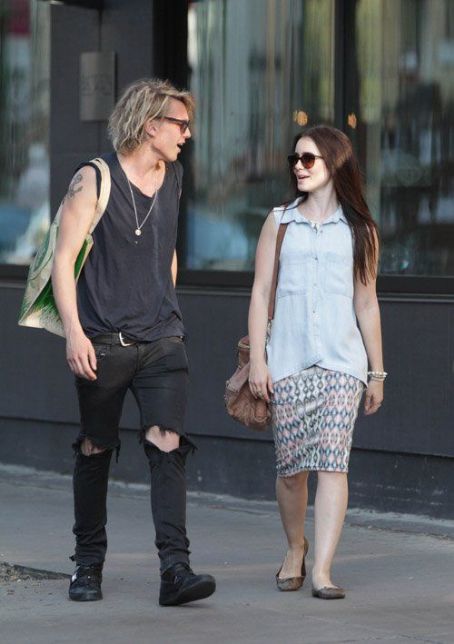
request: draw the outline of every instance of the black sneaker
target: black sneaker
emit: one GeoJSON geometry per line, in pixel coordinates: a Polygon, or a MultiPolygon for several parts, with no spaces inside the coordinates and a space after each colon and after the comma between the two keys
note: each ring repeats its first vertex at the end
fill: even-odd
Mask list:
{"type": "Polygon", "coordinates": [[[96,601],[102,599],[101,582],[102,584],[102,564],[93,564],[91,565],[78,565],[71,579],[69,590],[69,599],[76,601],[96,601]]]}
{"type": "Polygon", "coordinates": [[[189,602],[206,598],[213,594],[216,588],[215,579],[210,575],[196,575],[186,563],[177,563],[169,569],[162,575],[161,580],[159,603],[162,606],[174,606],[184,604],[189,602]]]}

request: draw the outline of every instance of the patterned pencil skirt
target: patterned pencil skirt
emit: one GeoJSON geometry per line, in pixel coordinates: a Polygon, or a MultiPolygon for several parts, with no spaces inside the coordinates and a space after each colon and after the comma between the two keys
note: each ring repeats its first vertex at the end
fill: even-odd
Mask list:
{"type": "Polygon", "coordinates": [[[290,476],[306,470],[317,471],[347,472],[354,426],[364,385],[361,381],[350,375],[314,366],[274,383],[274,394],[272,400],[272,425],[275,445],[277,473],[280,477],[290,476]]]}

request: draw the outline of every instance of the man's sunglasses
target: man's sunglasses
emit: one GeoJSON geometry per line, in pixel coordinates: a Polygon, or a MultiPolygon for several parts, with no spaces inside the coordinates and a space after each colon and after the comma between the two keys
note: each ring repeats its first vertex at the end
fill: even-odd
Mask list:
{"type": "Polygon", "coordinates": [[[177,124],[179,125],[181,134],[184,134],[189,127],[190,123],[190,121],[189,120],[185,120],[172,117],[164,116],[163,119],[177,124]]]}
{"type": "Polygon", "coordinates": [[[314,165],[317,158],[322,158],[322,156],[313,154],[314,153],[306,152],[301,155],[301,156],[295,153],[288,156],[288,161],[290,168],[294,168],[299,160],[305,169],[311,169],[314,165]]]}

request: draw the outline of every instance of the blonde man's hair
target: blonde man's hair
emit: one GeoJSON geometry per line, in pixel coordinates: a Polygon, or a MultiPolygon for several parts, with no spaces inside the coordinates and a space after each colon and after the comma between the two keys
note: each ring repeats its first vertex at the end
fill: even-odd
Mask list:
{"type": "Polygon", "coordinates": [[[166,116],[169,104],[172,98],[181,101],[187,109],[190,121],[194,112],[194,99],[188,91],[177,90],[169,81],[157,79],[141,79],[131,84],[124,92],[118,101],[110,117],[108,124],[108,133],[114,148],[118,152],[128,154],[135,150],[145,140],[145,124],[151,119],[157,119],[166,116]]]}

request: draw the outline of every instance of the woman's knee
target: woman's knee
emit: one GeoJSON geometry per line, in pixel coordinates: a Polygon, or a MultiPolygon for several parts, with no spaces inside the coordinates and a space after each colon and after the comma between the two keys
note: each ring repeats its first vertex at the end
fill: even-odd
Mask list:
{"type": "Polygon", "coordinates": [[[319,471],[317,474],[317,486],[328,487],[341,487],[346,486],[348,481],[346,472],[337,472],[319,471]]]}
{"type": "Polygon", "coordinates": [[[306,486],[308,477],[308,472],[301,472],[294,475],[285,477],[278,477],[278,481],[281,486],[286,490],[290,491],[294,491],[302,489],[306,486]]]}

